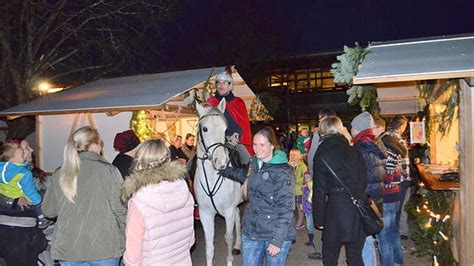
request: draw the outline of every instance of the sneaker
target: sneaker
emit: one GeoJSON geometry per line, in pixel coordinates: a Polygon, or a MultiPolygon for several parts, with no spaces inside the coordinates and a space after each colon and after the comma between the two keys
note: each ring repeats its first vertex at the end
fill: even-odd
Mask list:
{"type": "Polygon", "coordinates": [[[297,230],[305,228],[305,225],[303,221],[302,223],[298,225],[297,223],[296,228],[297,230]]]}
{"type": "Polygon", "coordinates": [[[45,218],[40,218],[42,219],[38,219],[38,228],[42,230],[47,228],[49,226],[53,224],[54,222],[49,220],[45,218]]]}
{"type": "Polygon", "coordinates": [[[318,252],[312,252],[314,253],[309,253],[308,256],[309,259],[322,260],[323,258],[323,257],[322,253],[318,252]]]}

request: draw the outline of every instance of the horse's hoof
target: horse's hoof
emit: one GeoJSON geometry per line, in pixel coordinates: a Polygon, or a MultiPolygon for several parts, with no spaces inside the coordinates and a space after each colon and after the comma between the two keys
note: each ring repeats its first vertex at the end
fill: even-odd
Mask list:
{"type": "Polygon", "coordinates": [[[233,249],[232,251],[232,255],[240,255],[241,251],[238,249],[233,249]]]}

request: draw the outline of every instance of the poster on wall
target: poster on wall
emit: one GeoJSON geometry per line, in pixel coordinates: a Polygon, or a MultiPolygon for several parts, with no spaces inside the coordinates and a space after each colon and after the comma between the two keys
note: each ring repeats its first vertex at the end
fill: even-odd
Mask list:
{"type": "Polygon", "coordinates": [[[425,122],[423,121],[419,122],[410,122],[410,142],[411,144],[418,143],[422,144],[426,143],[425,126],[425,122]]]}

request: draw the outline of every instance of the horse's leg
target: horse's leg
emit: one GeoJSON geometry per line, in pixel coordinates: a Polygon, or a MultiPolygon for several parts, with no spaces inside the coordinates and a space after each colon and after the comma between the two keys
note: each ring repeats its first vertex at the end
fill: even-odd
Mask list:
{"type": "Polygon", "coordinates": [[[204,230],[206,247],[206,254],[207,266],[212,266],[213,264],[214,248],[214,232],[215,214],[214,212],[210,213],[206,211],[200,210],[200,220],[202,224],[204,230]]]}
{"type": "Polygon", "coordinates": [[[225,236],[225,241],[227,245],[227,266],[231,266],[233,262],[233,256],[232,252],[233,240],[234,224],[236,215],[235,208],[233,211],[231,207],[228,209],[230,210],[225,213],[226,231],[225,236]]]}
{"type": "Polygon", "coordinates": [[[241,245],[241,226],[240,211],[238,206],[236,206],[235,221],[236,240],[235,243],[232,253],[234,255],[240,255],[241,245]]]}

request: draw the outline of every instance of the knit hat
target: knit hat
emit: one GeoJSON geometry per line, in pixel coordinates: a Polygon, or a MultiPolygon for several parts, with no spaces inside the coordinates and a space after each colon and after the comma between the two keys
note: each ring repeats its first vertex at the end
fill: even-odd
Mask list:
{"type": "Polygon", "coordinates": [[[375,124],[373,118],[371,114],[367,112],[363,112],[352,119],[351,125],[352,127],[359,131],[362,131],[370,128],[374,128],[375,126],[375,124]]]}
{"type": "Polygon", "coordinates": [[[129,130],[119,133],[117,133],[114,139],[114,148],[121,153],[125,153],[132,150],[140,144],[140,140],[138,138],[135,134],[133,130],[129,130]]]}

